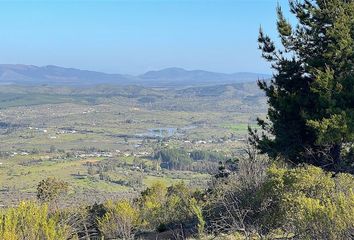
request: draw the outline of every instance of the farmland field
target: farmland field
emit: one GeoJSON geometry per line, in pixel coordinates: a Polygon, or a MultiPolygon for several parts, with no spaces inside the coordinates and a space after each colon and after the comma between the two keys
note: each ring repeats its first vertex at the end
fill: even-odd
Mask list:
{"type": "Polygon", "coordinates": [[[263,116],[266,105],[263,95],[248,88],[255,89],[252,84],[236,84],[227,86],[221,85],[215,87],[218,94],[209,95],[209,87],[190,88],[178,90],[135,87],[119,87],[101,86],[94,89],[87,88],[79,89],[71,88],[4,86],[0,87],[0,180],[2,184],[0,195],[0,204],[15,204],[19,199],[35,197],[36,187],[39,181],[50,176],[61,178],[69,183],[70,191],[66,203],[78,202],[76,198],[83,198],[79,201],[99,202],[107,198],[127,196],[132,195],[156,181],[163,181],[169,184],[178,181],[184,181],[191,186],[206,186],[212,171],[204,171],[196,166],[199,162],[194,162],[190,168],[177,171],[161,167],[161,163],[153,155],[160,149],[182,149],[187,152],[194,150],[220,152],[231,159],[237,157],[246,137],[248,125],[255,126],[255,116],[263,116]]]}

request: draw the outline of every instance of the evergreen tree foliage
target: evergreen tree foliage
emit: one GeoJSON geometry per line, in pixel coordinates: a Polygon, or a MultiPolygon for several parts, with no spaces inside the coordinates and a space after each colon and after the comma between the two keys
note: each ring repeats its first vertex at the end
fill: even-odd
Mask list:
{"type": "Polygon", "coordinates": [[[262,51],[262,56],[271,63],[275,73],[270,82],[259,81],[259,86],[265,93],[268,99],[269,107],[266,121],[258,118],[258,123],[261,127],[263,133],[259,134],[254,130],[250,130],[251,140],[261,151],[274,158],[279,157],[283,158],[294,164],[307,163],[322,167],[328,170],[341,171],[350,171],[354,169],[353,158],[345,158],[346,152],[351,148],[354,138],[354,0],[305,0],[303,1],[290,1],[291,12],[295,15],[298,22],[295,27],[285,18],[279,6],[277,10],[278,17],[277,28],[283,48],[278,49],[272,40],[260,30],[259,40],[259,47],[262,51]]]}

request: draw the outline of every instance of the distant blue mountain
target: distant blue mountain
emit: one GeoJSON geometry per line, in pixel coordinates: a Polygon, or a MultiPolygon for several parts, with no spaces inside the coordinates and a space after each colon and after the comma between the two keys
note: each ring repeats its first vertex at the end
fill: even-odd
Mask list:
{"type": "Polygon", "coordinates": [[[230,84],[236,83],[247,82],[253,82],[259,79],[268,79],[272,76],[266,74],[250,73],[245,72],[230,74],[212,72],[200,70],[187,70],[180,68],[167,68],[162,70],[156,71],[150,71],[144,74],[139,76],[139,78],[151,84],[182,85],[189,85],[193,86],[200,85],[230,84]]]}
{"type": "Polygon", "coordinates": [[[123,84],[130,81],[132,77],[119,74],[108,74],[99,72],[75,69],[73,68],[66,68],[55,66],[48,65],[50,66],[39,67],[31,65],[16,65],[4,64],[0,66],[0,83],[5,84],[13,83],[16,84],[37,85],[37,84],[60,85],[93,85],[106,83],[110,83],[123,84]]]}
{"type": "Polygon", "coordinates": [[[222,84],[229,84],[247,82],[253,82],[259,79],[268,79],[271,75],[252,73],[240,73],[228,74],[212,72],[200,70],[187,70],[180,68],[168,68],[157,71],[150,71],[138,76],[125,75],[121,74],[110,74],[99,72],[60,67],[51,65],[40,67],[31,65],[9,64],[0,64],[0,84],[43,85],[43,84],[50,85],[86,86],[103,84],[124,85],[138,85],[150,87],[179,87],[222,84]]]}

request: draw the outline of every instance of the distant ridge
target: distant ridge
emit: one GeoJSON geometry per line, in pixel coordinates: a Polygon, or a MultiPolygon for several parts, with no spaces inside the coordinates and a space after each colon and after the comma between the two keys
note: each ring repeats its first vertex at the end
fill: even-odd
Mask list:
{"type": "Polygon", "coordinates": [[[30,65],[22,65],[0,64],[0,83],[28,84],[31,85],[43,84],[54,85],[94,85],[98,84],[111,83],[122,84],[130,80],[130,76],[124,76],[120,74],[109,74],[98,72],[85,70],[81,70],[72,68],[67,68],[50,65],[41,67],[30,65]]]}
{"type": "Polygon", "coordinates": [[[235,73],[231,74],[219,73],[201,70],[186,70],[182,68],[168,68],[157,71],[150,71],[138,77],[146,81],[157,81],[161,83],[172,83],[174,82],[178,84],[188,85],[223,84],[229,84],[245,82],[251,82],[255,81],[259,79],[268,79],[272,76],[265,74],[251,73],[245,72],[235,73]]]}
{"type": "Polygon", "coordinates": [[[182,68],[168,68],[156,71],[150,71],[138,76],[119,74],[109,74],[95,71],[83,70],[72,68],[67,68],[51,65],[40,67],[32,65],[14,64],[0,64],[0,84],[41,85],[84,86],[88,86],[104,84],[123,85],[138,85],[152,87],[178,87],[223,84],[228,84],[248,82],[252,82],[261,79],[268,79],[271,75],[244,72],[231,74],[219,73],[200,70],[186,70],[182,68]]]}

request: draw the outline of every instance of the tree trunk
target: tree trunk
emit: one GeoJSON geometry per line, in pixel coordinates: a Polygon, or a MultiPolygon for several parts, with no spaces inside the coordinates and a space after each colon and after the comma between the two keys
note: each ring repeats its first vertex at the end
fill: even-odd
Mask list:
{"type": "Polygon", "coordinates": [[[341,160],[341,150],[342,144],[336,144],[332,146],[330,150],[330,156],[333,161],[334,165],[333,164],[333,169],[336,173],[337,172],[340,170],[341,160]]]}

